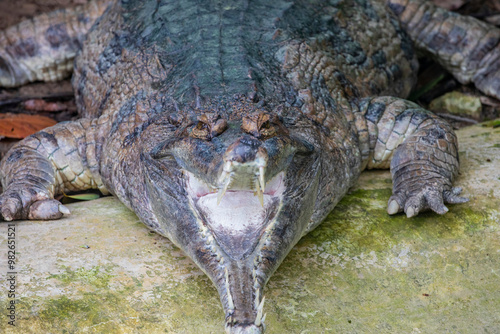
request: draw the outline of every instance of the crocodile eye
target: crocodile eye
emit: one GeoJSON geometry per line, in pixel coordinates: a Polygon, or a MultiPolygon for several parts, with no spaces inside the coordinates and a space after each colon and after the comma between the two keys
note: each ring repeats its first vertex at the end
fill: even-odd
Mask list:
{"type": "Polygon", "coordinates": [[[194,138],[200,139],[208,141],[217,136],[221,134],[226,130],[227,126],[227,121],[217,114],[213,113],[206,113],[198,117],[198,122],[195,127],[191,131],[190,136],[194,138]]]}
{"type": "Polygon", "coordinates": [[[198,122],[195,129],[198,131],[208,132],[209,130],[208,125],[206,123],[199,121],[198,122]]]}
{"type": "Polygon", "coordinates": [[[242,127],[241,129],[257,138],[265,140],[281,134],[286,134],[287,132],[286,128],[282,125],[279,119],[276,115],[265,112],[260,111],[252,114],[243,118],[242,127]]]}

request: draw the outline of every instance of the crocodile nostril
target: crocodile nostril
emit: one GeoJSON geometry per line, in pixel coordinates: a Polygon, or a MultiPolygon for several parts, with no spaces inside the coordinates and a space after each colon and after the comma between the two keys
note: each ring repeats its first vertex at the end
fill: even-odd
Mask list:
{"type": "Polygon", "coordinates": [[[224,155],[224,161],[228,161],[240,163],[244,163],[249,162],[254,160],[260,156],[267,156],[267,152],[265,148],[261,146],[263,144],[258,140],[249,136],[245,136],[238,139],[238,140],[228,147],[224,155]]]}

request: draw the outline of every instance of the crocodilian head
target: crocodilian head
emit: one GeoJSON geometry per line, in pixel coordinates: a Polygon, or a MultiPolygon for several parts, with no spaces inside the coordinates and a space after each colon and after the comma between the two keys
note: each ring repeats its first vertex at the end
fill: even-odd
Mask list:
{"type": "Polygon", "coordinates": [[[262,290],[267,280],[305,231],[312,215],[318,187],[320,160],[314,144],[315,140],[312,128],[299,118],[281,118],[271,112],[257,110],[235,122],[227,120],[215,113],[199,114],[196,121],[182,127],[141,158],[146,179],[148,196],[155,214],[167,236],[188,254],[216,285],[226,314],[226,329],[228,333],[263,333],[263,308],[264,300],[262,290]]]}

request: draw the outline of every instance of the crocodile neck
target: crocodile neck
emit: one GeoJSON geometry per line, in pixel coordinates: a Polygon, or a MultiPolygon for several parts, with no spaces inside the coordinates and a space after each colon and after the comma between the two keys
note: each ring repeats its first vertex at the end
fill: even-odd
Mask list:
{"type": "Polygon", "coordinates": [[[274,52],[268,51],[279,47],[280,38],[272,35],[276,31],[275,24],[290,4],[280,1],[273,2],[259,1],[250,3],[244,0],[234,1],[159,0],[155,1],[134,2],[122,1],[125,16],[129,26],[126,37],[128,49],[145,50],[154,50],[163,66],[169,70],[168,79],[161,83],[169,96],[181,103],[190,102],[199,98],[240,94],[252,96],[258,93],[265,94],[276,89],[276,83],[269,82],[269,70],[272,66],[274,52]],[[174,68],[169,68],[170,64],[176,64],[174,68]],[[260,52],[265,48],[267,52],[260,52]]]}

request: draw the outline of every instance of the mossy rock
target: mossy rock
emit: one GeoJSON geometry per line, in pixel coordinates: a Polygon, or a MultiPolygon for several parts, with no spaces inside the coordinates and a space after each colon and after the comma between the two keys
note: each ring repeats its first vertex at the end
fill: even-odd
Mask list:
{"type": "MultiPolygon", "coordinates": [[[[364,172],[359,182],[320,226],[300,241],[271,279],[265,291],[267,333],[500,333],[500,204],[500,129],[476,126],[458,131],[462,169],[457,183],[471,199],[470,203],[450,206],[450,212],[442,216],[428,212],[408,220],[404,215],[388,216],[384,210],[392,190],[388,171],[364,172]]],[[[133,214],[115,199],[108,197],[93,201],[70,204],[72,215],[59,221],[40,222],[26,221],[16,223],[17,283],[16,327],[10,326],[5,318],[0,323],[0,332],[13,333],[222,333],[224,316],[216,290],[206,276],[177,248],[164,238],[148,231],[133,214]]],[[[7,225],[3,223],[0,243],[6,253],[7,225]]],[[[0,296],[0,307],[5,311],[8,301],[5,290],[0,296]]],[[[2,273],[7,273],[4,258],[2,273]]]]}
{"type": "Polygon", "coordinates": [[[429,106],[430,110],[437,111],[445,111],[452,114],[471,117],[475,119],[480,119],[482,110],[482,104],[479,97],[466,94],[456,91],[452,91],[454,92],[447,93],[435,99],[431,102],[429,106]]]}

